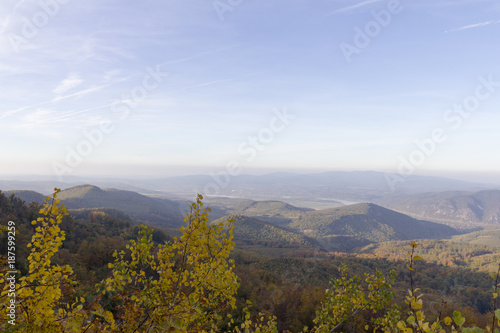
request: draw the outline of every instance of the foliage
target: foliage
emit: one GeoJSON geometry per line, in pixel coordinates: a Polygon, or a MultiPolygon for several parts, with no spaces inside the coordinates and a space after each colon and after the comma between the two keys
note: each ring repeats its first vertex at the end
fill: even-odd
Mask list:
{"type": "MultiPolygon", "coordinates": [[[[60,331],[71,330],[82,326],[85,318],[81,311],[84,298],[76,299],[72,290],[75,283],[72,279],[73,271],[68,265],[63,266],[55,265],[50,261],[58,250],[65,238],[65,234],[60,228],[63,216],[67,214],[66,208],[58,205],[60,201],[57,196],[60,190],[56,189],[50,202],[50,197],[47,197],[47,204],[39,211],[42,216],[32,222],[33,225],[37,225],[36,232],[28,246],[32,250],[28,256],[29,268],[28,274],[20,278],[16,286],[18,311],[16,320],[25,331],[32,332],[60,331]]],[[[5,272],[0,275],[0,282],[3,286],[1,294],[2,301],[0,305],[1,315],[4,320],[3,328],[7,329],[12,325],[5,320],[9,289],[8,276],[5,272]]]]}
{"type": "MultiPolygon", "coordinates": [[[[91,300],[84,297],[75,297],[76,283],[72,280],[73,270],[68,266],[55,265],[52,260],[65,238],[65,233],[59,227],[67,210],[56,197],[60,190],[56,189],[52,199],[40,211],[41,217],[31,223],[39,224],[30,244],[31,252],[28,258],[29,274],[20,279],[16,289],[17,299],[16,328],[28,332],[48,332],[163,331],[167,329],[188,332],[197,332],[214,327],[228,307],[234,307],[235,301],[234,295],[238,286],[233,270],[234,264],[227,258],[234,245],[232,241],[232,226],[225,234],[223,224],[213,225],[208,224],[208,208],[203,209],[200,195],[185,220],[187,224],[182,230],[182,237],[154,248],[152,231],[142,225],[137,241],[131,240],[127,251],[114,252],[115,262],[111,264],[112,276],[98,285],[103,291],[91,300]]],[[[1,329],[9,329],[6,314],[8,284],[2,272],[1,329]]]]}
{"type": "Polygon", "coordinates": [[[120,329],[124,331],[133,331],[139,328],[149,331],[173,330],[197,332],[214,327],[228,307],[234,307],[235,303],[234,295],[238,286],[236,276],[232,271],[234,264],[227,259],[234,245],[232,241],[232,227],[230,226],[227,233],[223,232],[224,224],[210,225],[208,221],[208,208],[202,209],[203,205],[201,195],[193,205],[185,220],[187,226],[181,229],[183,233],[180,238],[175,238],[173,242],[159,245],[157,250],[153,249],[152,234],[145,226],[141,227],[138,241],[131,240],[127,247],[130,252],[130,261],[124,251],[115,253],[115,262],[109,265],[113,274],[101,286],[105,288],[101,294],[123,303],[115,309],[115,316],[120,322],[120,329]]]}
{"type": "MultiPolygon", "coordinates": [[[[500,283],[500,268],[490,276],[494,279],[492,311],[488,326],[478,327],[466,324],[465,316],[458,311],[449,312],[444,306],[435,318],[427,315],[425,298],[415,285],[418,280],[416,263],[424,259],[416,254],[417,244],[412,242],[408,257],[410,288],[404,301],[406,310],[399,306],[393,289],[397,275],[394,270],[387,277],[377,269],[374,273],[365,273],[363,279],[347,274],[347,265],[341,265],[338,273],[332,272],[331,255],[324,253],[315,258],[272,258],[263,262],[259,257],[249,258],[236,257],[237,261],[253,261],[257,266],[238,271],[243,273],[241,281],[246,283],[260,274],[256,284],[269,295],[269,308],[264,308],[259,302],[256,313],[247,298],[259,291],[250,289],[248,284],[236,294],[239,286],[235,264],[230,254],[233,249],[233,221],[209,223],[209,208],[204,206],[201,196],[192,204],[179,237],[171,239],[144,226],[137,227],[138,237],[129,239],[126,249],[115,251],[106,278],[88,292],[76,282],[73,269],[68,265],[60,265],[57,257],[71,252],[62,245],[70,236],[62,229],[67,211],[58,198],[59,189],[53,195],[39,211],[40,217],[33,221],[35,228],[29,247],[26,271],[16,284],[17,296],[16,328],[8,323],[5,310],[9,301],[7,295],[9,289],[4,266],[0,276],[0,328],[6,331],[14,329],[29,332],[198,332],[218,331],[278,333],[280,323],[275,314],[291,316],[297,313],[311,313],[315,318],[311,322],[311,329],[294,326],[295,331],[316,332],[352,331],[440,333],[457,332],[498,332],[500,321],[498,298],[500,283]],[[337,276],[323,295],[307,281],[327,277],[337,276]],[[281,282],[269,273],[269,268],[281,273],[281,282]],[[296,312],[286,312],[287,307],[294,308],[296,312]],[[244,307],[242,311],[235,309],[240,304],[244,307]],[[277,286],[285,282],[286,289],[277,286]]],[[[88,238],[76,255],[81,259],[93,249],[97,254],[95,261],[106,262],[110,248],[121,245],[117,237],[130,228],[129,221],[124,221],[108,212],[94,210],[80,213],[91,213],[90,226],[113,230],[110,234],[97,239],[104,241],[103,248],[88,238]]],[[[339,257],[357,271],[359,267],[374,265],[389,267],[389,263],[349,257],[339,257]]],[[[12,198],[8,200],[0,194],[1,207],[7,207],[8,214],[22,214],[23,205],[12,198]]],[[[84,229],[71,229],[73,243],[84,229]]],[[[404,279],[406,272],[397,271],[404,279]]]]}
{"type": "MultiPolygon", "coordinates": [[[[350,319],[355,318],[358,313],[365,310],[369,310],[375,314],[379,311],[385,309],[395,294],[391,291],[396,272],[392,271],[388,279],[378,269],[375,274],[365,274],[365,287],[359,277],[355,276],[349,278],[347,272],[347,267],[342,264],[341,271],[341,277],[331,282],[334,287],[326,290],[326,298],[314,321],[317,326],[314,330],[320,333],[334,331],[339,328],[350,319]]],[[[376,323],[373,320],[372,324],[376,323]]]]}

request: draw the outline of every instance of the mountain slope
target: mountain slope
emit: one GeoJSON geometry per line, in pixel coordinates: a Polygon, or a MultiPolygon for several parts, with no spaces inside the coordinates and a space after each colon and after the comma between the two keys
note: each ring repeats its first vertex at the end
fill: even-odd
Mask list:
{"type": "Polygon", "coordinates": [[[183,217],[176,202],[165,199],[152,198],[135,192],[112,189],[102,189],[98,187],[90,185],[81,185],[64,190],[58,195],[62,202],[69,209],[94,208],[113,208],[122,211],[137,220],[167,227],[179,227],[182,223],[183,217]]]}
{"type": "Polygon", "coordinates": [[[6,191],[4,192],[6,196],[10,196],[12,194],[24,201],[27,204],[31,203],[29,202],[34,202],[42,204],[45,202],[45,199],[47,197],[40,193],[34,191],[28,190],[12,190],[10,191],[6,191]]]}
{"type": "Polygon", "coordinates": [[[420,217],[434,220],[461,223],[475,223],[500,224],[500,190],[486,190],[475,193],[467,192],[449,192],[429,193],[384,200],[380,202],[383,206],[420,217]]]}
{"type": "Polygon", "coordinates": [[[242,215],[228,215],[212,222],[216,224],[222,221],[222,222],[227,223],[230,218],[234,219],[233,226],[234,224],[233,235],[236,241],[241,240],[251,240],[262,243],[264,240],[269,246],[269,243],[274,243],[284,245],[297,245],[309,247],[319,247],[319,244],[315,240],[290,230],[266,222],[256,218],[242,215]]]}
{"type": "Polygon", "coordinates": [[[429,238],[442,238],[457,234],[456,230],[447,226],[430,222],[417,220],[413,218],[370,203],[361,203],[337,208],[303,213],[299,217],[292,220],[288,227],[299,230],[312,237],[348,236],[367,240],[371,242],[377,242],[393,240],[403,240],[429,238]]]}
{"type": "Polygon", "coordinates": [[[239,214],[247,216],[254,216],[262,220],[278,225],[287,224],[291,218],[298,217],[301,213],[309,211],[314,211],[314,209],[297,207],[293,206],[282,201],[257,201],[245,199],[215,198],[208,197],[205,201],[212,209],[211,217],[216,219],[228,215],[235,215],[239,214]]]}

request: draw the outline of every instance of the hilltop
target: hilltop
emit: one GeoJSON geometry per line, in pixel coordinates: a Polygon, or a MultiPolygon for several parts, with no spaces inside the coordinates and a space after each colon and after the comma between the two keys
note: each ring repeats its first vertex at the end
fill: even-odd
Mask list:
{"type": "Polygon", "coordinates": [[[16,197],[24,201],[28,204],[31,202],[35,202],[41,204],[43,204],[45,200],[46,196],[42,194],[35,191],[27,190],[12,190],[8,191],[4,191],[4,192],[6,196],[10,196],[12,193],[16,197]]]}
{"type": "Polygon", "coordinates": [[[69,209],[96,208],[111,208],[122,211],[136,220],[150,223],[167,227],[179,227],[182,223],[183,217],[178,207],[178,203],[167,199],[152,198],[135,192],[115,189],[104,189],[91,185],[80,185],[62,191],[59,195],[62,203],[69,209]]]}
{"type": "MultiPolygon", "coordinates": [[[[282,202],[262,201],[264,202],[240,202],[227,210],[241,215],[244,222],[250,224],[254,230],[257,225],[255,221],[259,221],[258,226],[263,227],[263,222],[267,222],[266,226],[272,225],[288,232],[292,232],[306,236],[319,242],[323,248],[331,250],[349,250],[372,243],[400,240],[425,239],[423,238],[436,239],[446,238],[456,235],[458,231],[448,226],[431,222],[418,220],[409,216],[387,209],[371,203],[363,203],[322,210],[314,210],[295,207],[282,202]],[[250,213],[255,219],[249,218],[250,213]]],[[[245,229],[244,233],[258,235],[254,231],[245,229]]]]}

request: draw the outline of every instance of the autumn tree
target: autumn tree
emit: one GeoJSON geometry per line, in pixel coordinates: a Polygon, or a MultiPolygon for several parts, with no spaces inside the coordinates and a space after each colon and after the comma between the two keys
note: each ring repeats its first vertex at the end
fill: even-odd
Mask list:
{"type": "Polygon", "coordinates": [[[128,251],[114,252],[115,262],[109,265],[113,274],[101,284],[103,298],[111,300],[117,305],[114,309],[115,326],[120,328],[120,332],[153,331],[200,332],[204,330],[215,329],[227,309],[235,306],[235,294],[238,287],[237,278],[233,271],[234,263],[227,258],[234,245],[232,241],[232,226],[225,227],[223,223],[210,225],[208,217],[209,208],[203,208],[202,197],[200,194],[196,202],[191,205],[191,210],[184,220],[186,226],[181,228],[182,236],[174,238],[173,242],[162,244],[155,248],[152,239],[152,231],[142,225],[137,242],[132,240],[127,247],[128,251]]]}

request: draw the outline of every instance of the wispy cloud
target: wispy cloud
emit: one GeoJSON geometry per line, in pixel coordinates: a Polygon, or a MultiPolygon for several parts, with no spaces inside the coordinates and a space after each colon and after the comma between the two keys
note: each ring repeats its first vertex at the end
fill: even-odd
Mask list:
{"type": "Polygon", "coordinates": [[[70,73],[67,78],[61,81],[57,87],[52,91],[57,94],[61,94],[78,86],[83,83],[83,81],[79,75],[75,73],[70,73]]]}
{"type": "Polygon", "coordinates": [[[60,96],[58,96],[51,100],[51,102],[56,102],[73,97],[78,97],[101,90],[108,87],[113,85],[119,82],[123,82],[129,78],[124,78],[113,82],[113,83],[97,86],[96,86],[76,92],[71,94],[60,96]]]}
{"type": "Polygon", "coordinates": [[[360,8],[373,3],[379,2],[382,0],[368,0],[359,3],[341,8],[340,8],[329,13],[326,15],[328,16],[332,15],[349,11],[360,8]]]}
{"type": "Polygon", "coordinates": [[[17,130],[22,131],[27,135],[33,135],[35,132],[37,136],[43,135],[44,136],[56,138],[61,136],[61,134],[57,129],[56,131],[55,123],[61,123],[62,121],[54,119],[54,115],[56,114],[56,111],[46,108],[40,108],[35,111],[31,113],[24,115],[20,120],[20,122],[12,124],[11,127],[17,130]]]}
{"type": "MultiPolygon", "coordinates": [[[[165,62],[160,65],[163,65],[161,66],[174,64],[201,58],[208,56],[213,55],[233,49],[237,48],[242,46],[244,44],[237,44],[231,46],[222,48],[215,50],[210,51],[206,51],[196,54],[192,56],[182,58],[165,62]]],[[[373,0],[376,1],[381,1],[379,0],[373,0]]]]}
{"type": "Polygon", "coordinates": [[[13,115],[14,114],[24,111],[28,109],[58,102],[61,100],[67,99],[73,97],[79,97],[101,90],[105,88],[113,85],[120,82],[127,80],[129,78],[124,78],[105,85],[96,86],[70,94],[56,97],[50,100],[45,101],[38,103],[24,106],[11,110],[6,111],[0,114],[0,119],[2,119],[13,115]]]}
{"type": "Polygon", "coordinates": [[[453,29],[444,31],[446,32],[446,33],[459,31],[464,30],[472,29],[489,25],[493,24],[500,23],[500,20],[490,20],[492,21],[487,21],[468,25],[453,29]]]}

